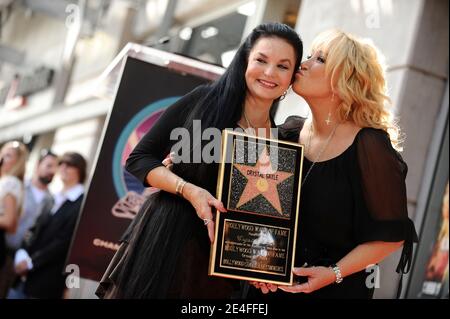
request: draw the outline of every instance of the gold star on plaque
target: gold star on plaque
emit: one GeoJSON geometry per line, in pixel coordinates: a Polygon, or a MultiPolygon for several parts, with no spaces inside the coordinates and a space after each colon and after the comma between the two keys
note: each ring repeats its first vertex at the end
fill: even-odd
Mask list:
{"type": "Polygon", "coordinates": [[[267,152],[267,147],[264,148],[255,166],[239,164],[234,164],[234,166],[241,174],[247,178],[247,183],[240,197],[236,207],[238,208],[245,204],[260,194],[265,197],[270,204],[276,209],[277,213],[282,214],[282,210],[278,192],[277,185],[281,183],[294,174],[281,171],[276,171],[273,169],[270,157],[267,152]]]}

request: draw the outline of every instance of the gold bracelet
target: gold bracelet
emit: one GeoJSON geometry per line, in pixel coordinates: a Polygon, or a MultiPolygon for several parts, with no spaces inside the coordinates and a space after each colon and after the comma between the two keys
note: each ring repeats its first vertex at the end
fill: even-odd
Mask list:
{"type": "Polygon", "coordinates": [[[183,192],[184,188],[187,183],[188,182],[184,181],[183,182],[180,187],[180,196],[184,198],[184,196],[183,192]]]}
{"type": "Polygon", "coordinates": [[[184,187],[187,182],[181,178],[180,177],[177,181],[176,188],[176,193],[178,196],[183,197],[183,191],[184,187]]]}

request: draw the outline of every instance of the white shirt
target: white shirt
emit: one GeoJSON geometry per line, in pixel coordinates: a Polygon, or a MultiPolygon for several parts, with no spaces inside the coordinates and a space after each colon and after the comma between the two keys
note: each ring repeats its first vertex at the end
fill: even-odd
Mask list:
{"type": "Polygon", "coordinates": [[[29,185],[34,198],[37,205],[40,205],[42,201],[47,194],[47,191],[43,190],[40,189],[35,186],[31,183],[29,185]]]}
{"type": "Polygon", "coordinates": [[[54,195],[54,201],[55,199],[54,205],[51,211],[52,214],[54,214],[59,210],[66,200],[75,201],[79,198],[80,195],[84,193],[84,188],[82,184],[76,184],[76,185],[64,192],[62,191],[54,195]]]}
{"type": "Polygon", "coordinates": [[[27,267],[30,271],[33,267],[33,264],[31,259],[27,251],[26,250],[21,248],[16,252],[14,260],[14,265],[16,266],[21,262],[25,260],[27,263],[27,267]]]}

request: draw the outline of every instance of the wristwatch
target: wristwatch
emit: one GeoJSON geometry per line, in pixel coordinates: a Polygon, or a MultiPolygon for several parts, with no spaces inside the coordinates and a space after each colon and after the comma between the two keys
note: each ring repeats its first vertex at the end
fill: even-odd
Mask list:
{"type": "Polygon", "coordinates": [[[337,264],[334,264],[330,265],[330,267],[335,274],[336,278],[335,283],[338,284],[342,282],[343,280],[343,279],[339,266],[337,264]]]}

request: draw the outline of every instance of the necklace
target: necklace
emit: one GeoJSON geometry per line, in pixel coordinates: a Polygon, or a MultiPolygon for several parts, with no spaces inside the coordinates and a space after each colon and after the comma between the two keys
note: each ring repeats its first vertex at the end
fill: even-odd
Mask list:
{"type": "MultiPolygon", "coordinates": [[[[256,133],[256,129],[254,125],[250,122],[246,115],[245,109],[243,112],[243,115],[247,125],[247,129],[249,129],[253,131],[252,135],[256,136],[257,135],[256,133]]],[[[265,121],[264,125],[266,125],[268,121],[269,123],[269,118],[265,121]]]]}
{"type": "MultiPolygon", "coordinates": [[[[336,130],[339,125],[339,123],[337,123],[333,130],[328,137],[325,143],[320,150],[317,156],[308,170],[302,182],[301,186],[303,187],[303,186],[307,179],[312,169],[319,160],[321,156],[329,144],[336,131],[336,130]]],[[[306,145],[305,146],[305,152],[309,149],[311,141],[312,129],[312,122],[309,128],[308,140],[306,145]]]]}

